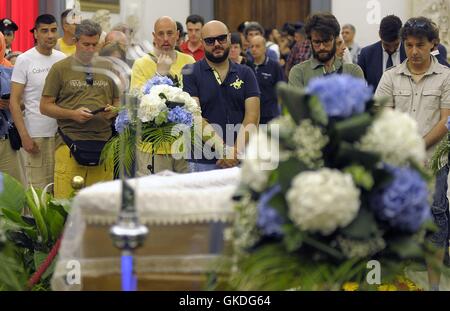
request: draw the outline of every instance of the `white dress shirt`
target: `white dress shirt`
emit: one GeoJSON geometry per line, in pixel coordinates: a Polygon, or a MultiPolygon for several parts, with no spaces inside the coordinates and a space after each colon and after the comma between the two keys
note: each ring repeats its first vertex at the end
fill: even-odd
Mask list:
{"type": "MultiPolygon", "coordinates": [[[[392,55],[393,66],[399,65],[401,63],[400,60],[400,49],[401,45],[399,45],[399,46],[395,52],[392,55]]],[[[387,61],[389,56],[383,47],[383,72],[387,69],[386,66],[387,61]]]]}

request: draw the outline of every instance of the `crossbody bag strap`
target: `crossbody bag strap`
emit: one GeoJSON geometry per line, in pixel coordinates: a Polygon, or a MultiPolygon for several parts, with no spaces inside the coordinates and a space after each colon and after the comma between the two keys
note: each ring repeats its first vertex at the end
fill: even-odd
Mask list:
{"type": "Polygon", "coordinates": [[[69,150],[73,145],[73,140],[72,140],[62,132],[62,131],[58,126],[58,130],[57,130],[65,144],[69,147],[69,150]]]}

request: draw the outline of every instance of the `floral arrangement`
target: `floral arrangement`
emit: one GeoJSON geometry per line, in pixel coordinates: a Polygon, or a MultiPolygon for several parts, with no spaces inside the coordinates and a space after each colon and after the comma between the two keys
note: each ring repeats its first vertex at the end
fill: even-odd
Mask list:
{"type": "MultiPolygon", "coordinates": [[[[162,76],[155,76],[145,83],[140,92],[130,95],[133,99],[129,105],[125,105],[121,108],[115,121],[115,128],[119,135],[110,140],[103,150],[103,158],[114,153],[114,163],[119,163],[120,159],[120,143],[121,139],[125,141],[125,168],[129,175],[134,157],[133,152],[137,143],[141,144],[140,146],[153,152],[161,148],[165,148],[165,153],[170,153],[172,144],[187,130],[192,131],[195,119],[201,117],[201,111],[197,102],[187,93],[177,86],[177,82],[168,77],[162,76]],[[140,128],[141,140],[136,141],[137,130],[138,126],[140,128]],[[176,125],[180,130],[174,131],[176,125]]],[[[176,150],[181,152],[184,150],[176,150]]]]}
{"type": "Polygon", "coordinates": [[[192,126],[194,116],[200,116],[201,112],[200,108],[196,101],[187,93],[176,87],[166,84],[154,85],[149,88],[147,84],[154,84],[151,79],[144,87],[144,91],[149,89],[150,91],[142,96],[138,112],[139,119],[144,123],[149,124],[154,123],[154,125],[159,126],[170,123],[177,124],[185,124],[188,126],[192,126]],[[170,107],[169,103],[175,104],[170,107]]]}
{"type": "Polygon", "coordinates": [[[371,259],[380,262],[382,284],[396,284],[396,278],[403,275],[406,266],[415,263],[423,264],[424,253],[432,250],[424,240],[425,231],[431,228],[427,176],[422,167],[425,157],[425,146],[414,120],[404,113],[389,109],[377,110],[372,95],[372,90],[364,81],[348,75],[332,75],[312,80],[304,91],[282,84],[277,87],[284,110],[283,115],[270,123],[267,132],[260,131],[250,139],[242,166],[241,183],[235,195],[236,215],[233,230],[234,259],[229,282],[230,289],[249,290],[284,290],[289,289],[312,290],[338,290],[349,288],[364,290],[378,289],[366,282],[367,264],[371,259]],[[275,140],[279,145],[278,167],[267,169],[271,153],[268,148],[275,140]]]}

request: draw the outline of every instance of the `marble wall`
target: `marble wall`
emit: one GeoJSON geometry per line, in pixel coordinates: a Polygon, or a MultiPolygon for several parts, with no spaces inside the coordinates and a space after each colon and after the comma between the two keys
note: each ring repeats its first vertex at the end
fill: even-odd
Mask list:
{"type": "MultiPolygon", "coordinates": [[[[184,25],[185,20],[190,13],[190,0],[120,0],[120,14],[110,14],[111,18],[110,23],[112,26],[120,22],[135,23],[137,26],[137,30],[135,39],[140,42],[145,40],[152,42],[153,38],[152,35],[154,23],[158,17],[168,15],[179,21],[184,25]]],[[[83,18],[92,18],[94,14],[93,12],[82,12],[83,18]]],[[[75,0],[66,0],[66,7],[69,8],[73,7],[75,0]]]]}
{"type": "MultiPolygon", "coordinates": [[[[350,23],[354,25],[357,29],[356,40],[361,46],[365,46],[379,40],[378,34],[379,24],[382,17],[390,14],[394,14],[400,17],[404,21],[413,16],[417,16],[424,15],[436,22],[440,29],[441,42],[450,52],[450,35],[449,30],[450,8],[450,0],[334,0],[328,0],[330,3],[331,11],[338,19],[341,24],[350,23]]],[[[120,22],[129,22],[138,24],[136,36],[136,40],[141,42],[145,40],[152,42],[152,38],[153,24],[158,17],[164,15],[168,15],[183,23],[191,10],[191,0],[121,0],[121,10],[120,14],[111,14],[111,26],[120,22]]],[[[200,1],[205,3],[213,0],[200,0],[194,2],[194,9],[200,6],[200,1]]],[[[66,0],[66,7],[73,7],[75,0],[66,0]]],[[[93,16],[93,12],[83,12],[83,17],[90,18],[93,16]]]]}
{"type": "Polygon", "coordinates": [[[432,19],[436,23],[440,30],[440,39],[442,44],[450,51],[450,35],[449,31],[450,23],[449,25],[450,13],[450,0],[413,0],[413,4],[412,9],[413,16],[425,16],[432,19]]]}
{"type": "Polygon", "coordinates": [[[380,21],[384,16],[393,14],[399,17],[402,21],[406,21],[411,15],[412,0],[406,0],[332,0],[332,12],[337,18],[341,25],[341,26],[347,23],[353,24],[356,28],[356,36],[355,41],[362,47],[373,43],[380,40],[378,34],[380,21]]]}
{"type": "Polygon", "coordinates": [[[386,15],[393,14],[399,16],[404,22],[411,17],[416,16],[425,16],[432,19],[437,24],[440,29],[440,34],[441,42],[450,52],[450,35],[449,31],[450,9],[450,0],[350,0],[331,0],[332,6],[332,11],[338,19],[341,24],[349,23],[354,24],[357,30],[356,41],[362,46],[375,42],[379,39],[378,35],[379,23],[382,17],[386,15]]]}

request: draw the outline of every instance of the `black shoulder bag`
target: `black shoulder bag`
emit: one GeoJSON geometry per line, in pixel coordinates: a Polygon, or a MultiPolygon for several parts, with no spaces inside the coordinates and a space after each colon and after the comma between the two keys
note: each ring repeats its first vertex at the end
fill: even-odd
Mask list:
{"type": "Polygon", "coordinates": [[[103,149],[107,141],[87,140],[71,140],[68,136],[64,135],[58,127],[58,131],[66,145],[69,147],[71,153],[75,159],[80,165],[87,166],[95,166],[99,165],[100,161],[100,157],[103,149]]]}
{"type": "Polygon", "coordinates": [[[18,149],[19,151],[22,146],[22,144],[20,135],[17,129],[14,124],[13,122],[9,127],[8,130],[8,138],[12,149],[17,151],[18,149]]]}
{"type": "Polygon", "coordinates": [[[22,146],[22,144],[20,136],[17,129],[14,124],[15,123],[12,123],[9,111],[4,110],[0,110],[0,115],[1,113],[0,119],[3,119],[4,123],[5,121],[7,125],[8,135],[8,139],[13,150],[18,151],[22,146]]]}

